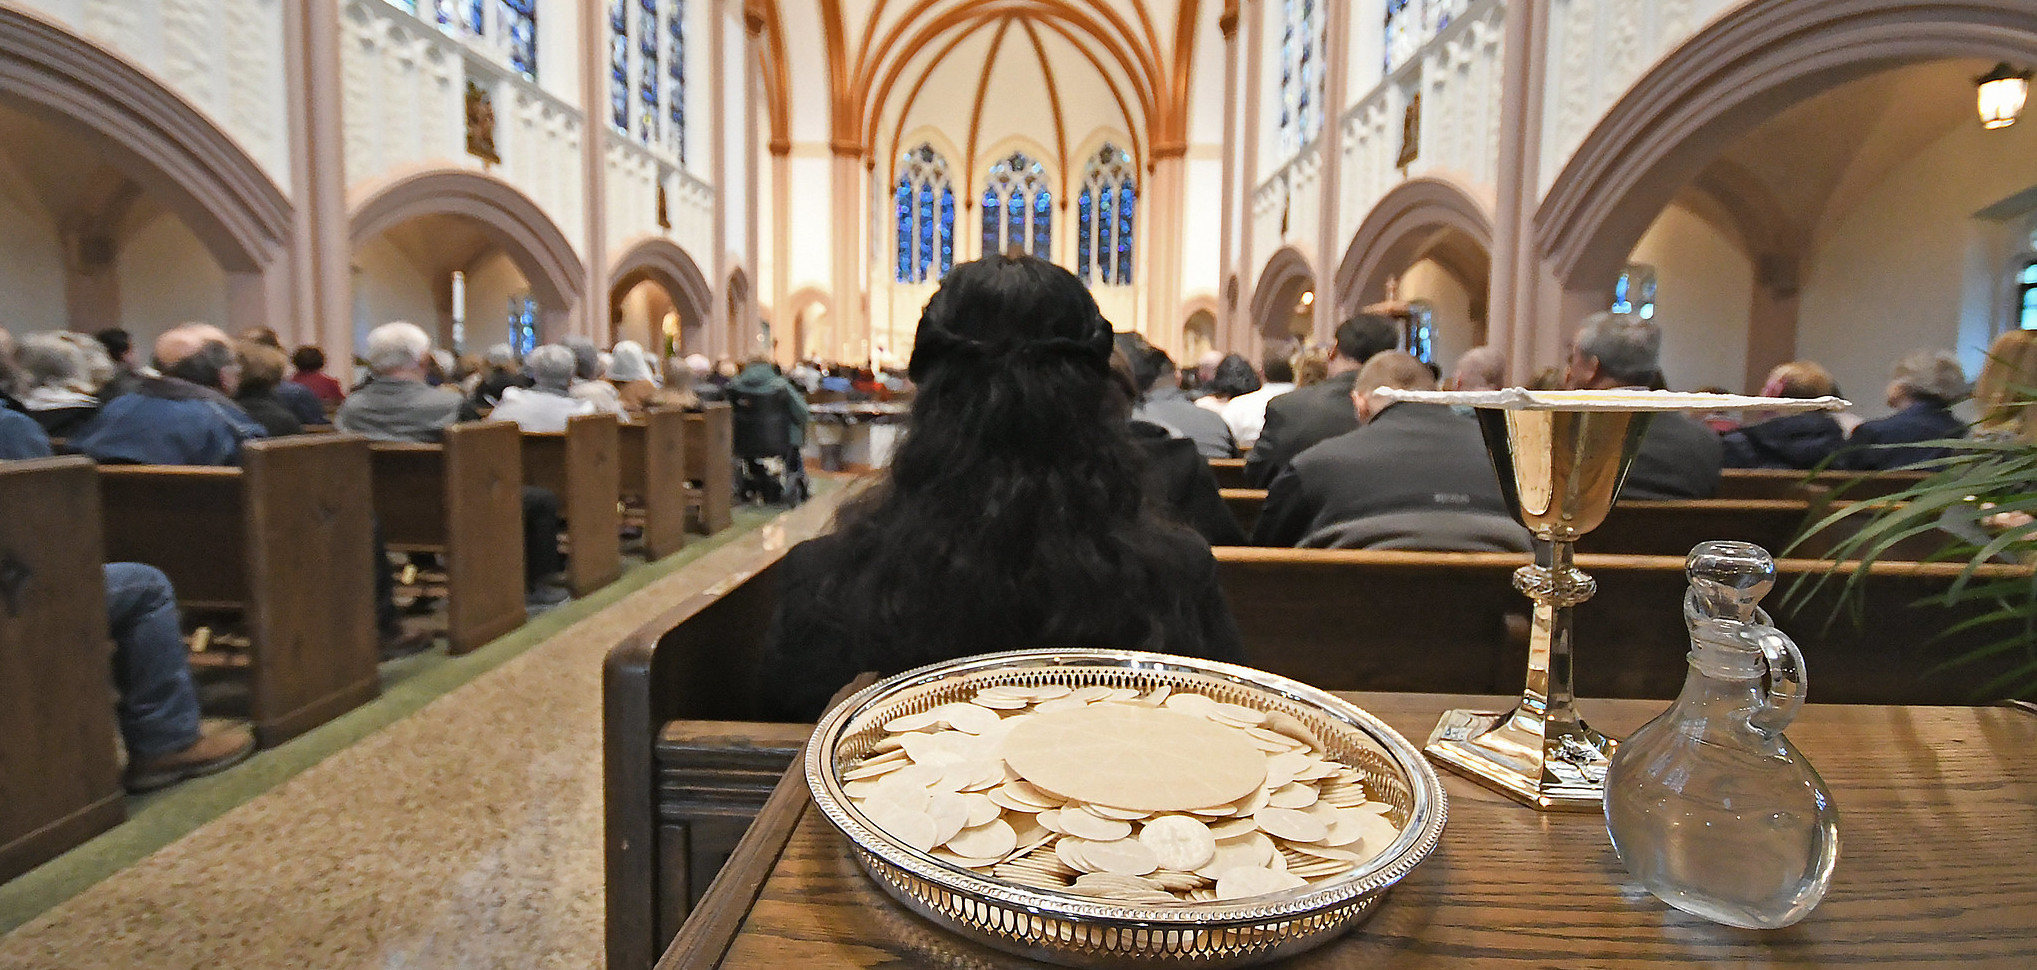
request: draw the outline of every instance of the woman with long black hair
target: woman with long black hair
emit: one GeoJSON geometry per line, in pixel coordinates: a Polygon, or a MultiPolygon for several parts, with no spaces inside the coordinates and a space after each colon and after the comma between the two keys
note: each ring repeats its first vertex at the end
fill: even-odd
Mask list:
{"type": "Polygon", "coordinates": [[[1141,455],[1127,433],[1132,391],[1111,375],[1112,330],[1074,275],[1034,257],[999,256],[955,267],[923,311],[909,372],[917,388],[910,427],[893,454],[888,479],[843,508],[832,532],[796,546],[780,565],[780,604],[755,688],[763,711],[784,720],[814,720],[830,695],[862,670],[891,673],[958,656],[1031,647],[1080,646],[1144,649],[1226,660],[1240,660],[1242,649],[1206,543],[1192,531],[1158,519],[1141,496],[1141,455]]]}

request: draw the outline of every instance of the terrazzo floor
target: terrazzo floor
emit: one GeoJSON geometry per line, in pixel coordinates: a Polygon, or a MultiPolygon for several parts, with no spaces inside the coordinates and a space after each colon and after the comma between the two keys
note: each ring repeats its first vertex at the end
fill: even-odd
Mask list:
{"type": "Polygon", "coordinates": [[[763,545],[788,545],[823,530],[847,489],[836,489],[650,584],[504,664],[227,813],[0,938],[0,967],[5,970],[363,968],[595,968],[603,963],[602,818],[600,700],[602,659],[610,647],[667,605],[724,577],[728,563],[763,545]]]}

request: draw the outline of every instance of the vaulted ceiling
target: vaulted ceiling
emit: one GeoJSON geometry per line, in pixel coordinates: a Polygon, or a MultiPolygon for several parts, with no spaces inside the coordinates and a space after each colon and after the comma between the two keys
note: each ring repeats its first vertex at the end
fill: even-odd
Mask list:
{"type": "Polygon", "coordinates": [[[1191,136],[1215,142],[1220,124],[1223,53],[1216,20],[1231,4],[1224,0],[750,0],[750,19],[763,37],[767,98],[774,99],[772,141],[779,146],[825,140],[836,153],[862,156],[887,165],[905,148],[931,140],[956,167],[979,179],[983,162],[1012,148],[1025,148],[1067,179],[1071,164],[1109,138],[1143,166],[1155,158],[1184,152],[1191,136]],[[1200,84],[1214,106],[1191,117],[1191,103],[1200,84]]]}

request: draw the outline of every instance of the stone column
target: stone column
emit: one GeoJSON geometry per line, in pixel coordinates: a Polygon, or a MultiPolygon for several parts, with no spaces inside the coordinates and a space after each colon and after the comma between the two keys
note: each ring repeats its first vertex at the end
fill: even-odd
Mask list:
{"type": "MultiPolygon", "coordinates": [[[[290,179],[294,218],[287,244],[288,273],[286,286],[267,286],[268,324],[276,329],[287,347],[313,343],[324,351],[337,378],[346,380],[354,351],[351,314],[350,242],[344,167],[343,86],[340,59],[340,0],[304,0],[284,5],[290,140],[290,179]]],[[[253,293],[229,279],[229,320],[241,318],[253,293]]]]}
{"type": "Polygon", "coordinates": [[[870,333],[863,302],[863,290],[860,272],[861,243],[865,236],[862,216],[865,207],[864,170],[861,146],[837,141],[833,146],[831,161],[832,212],[831,277],[833,304],[830,324],[835,332],[838,360],[851,363],[864,360],[869,350],[870,333]]]}
{"type": "Polygon", "coordinates": [[[1347,84],[1350,55],[1349,4],[1331,3],[1326,6],[1325,45],[1327,73],[1322,104],[1322,123],[1317,142],[1320,161],[1316,280],[1314,284],[1315,329],[1318,341],[1329,342],[1341,320],[1337,316],[1343,304],[1335,290],[1337,270],[1341,262],[1346,236],[1341,221],[1341,167],[1343,151],[1342,124],[1347,102],[1347,84]]]}
{"type": "MultiPolygon", "coordinates": [[[[1147,232],[1147,318],[1144,329],[1157,345],[1173,349],[1175,354],[1185,354],[1185,345],[1179,308],[1181,302],[1182,250],[1180,231],[1147,232]]],[[[1185,145],[1154,146],[1150,182],[1148,226],[1182,226],[1185,207],[1185,145]]],[[[1182,360],[1183,367],[1193,366],[1194,361],[1182,360]]]]}
{"type": "Polygon", "coordinates": [[[757,57],[764,24],[761,14],[745,5],[743,45],[741,61],[745,92],[743,126],[744,177],[746,181],[745,244],[745,268],[751,283],[742,311],[743,318],[737,332],[740,352],[746,356],[755,353],[770,354],[774,348],[758,345],[756,338],[761,333],[759,308],[759,190],[761,182],[759,159],[755,156],[758,142],[759,105],[764,97],[757,57]]]}
{"type": "Polygon", "coordinates": [[[1218,22],[1225,46],[1224,118],[1221,179],[1222,207],[1220,218],[1219,278],[1216,282],[1218,293],[1218,324],[1215,336],[1219,349],[1244,351],[1246,345],[1234,322],[1239,310],[1229,302],[1229,288],[1226,282],[1240,260],[1236,245],[1238,203],[1245,191],[1239,183],[1240,167],[1236,156],[1238,140],[1238,91],[1239,73],[1237,32],[1239,16],[1236,0],[1228,0],[1218,22]]]}
{"type": "Polygon", "coordinates": [[[608,109],[608,83],[606,57],[593,56],[596,51],[606,51],[609,28],[603,4],[579,3],[581,43],[575,61],[579,68],[582,117],[582,196],[583,200],[582,293],[568,326],[569,331],[585,336],[604,346],[611,341],[608,279],[606,161],[611,124],[608,109]]]}
{"type": "MultiPolygon", "coordinates": [[[[1258,270],[1254,262],[1254,234],[1253,197],[1259,178],[1258,163],[1262,138],[1260,115],[1264,61],[1262,54],[1264,12],[1260,0],[1242,0],[1242,15],[1245,19],[1244,99],[1241,138],[1237,150],[1241,153],[1236,208],[1239,220],[1237,254],[1228,267],[1238,281],[1233,319],[1233,347],[1245,349],[1249,357],[1256,359],[1263,354],[1263,337],[1250,314],[1258,270]]],[[[1230,304],[1230,294],[1226,291],[1224,303],[1230,304]]],[[[1223,285],[1229,291],[1228,278],[1223,285]]]]}
{"type": "Polygon", "coordinates": [[[1509,0],[1506,16],[1494,242],[1492,252],[1487,342],[1501,349],[1509,363],[1509,377],[1516,382],[1527,381],[1537,364],[1534,335],[1542,261],[1533,237],[1533,216],[1539,201],[1539,159],[1546,64],[1549,0],[1509,0]]]}

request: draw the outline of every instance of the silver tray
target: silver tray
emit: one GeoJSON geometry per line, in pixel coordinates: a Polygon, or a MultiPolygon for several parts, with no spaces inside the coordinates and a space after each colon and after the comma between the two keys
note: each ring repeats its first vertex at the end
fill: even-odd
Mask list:
{"type": "Polygon", "coordinates": [[[1155,653],[1073,648],[1010,652],[965,658],[908,671],[867,688],[823,716],[807,748],[804,767],[816,806],[848,838],[857,860],[879,888],[919,915],[989,946],[1028,958],[1079,967],[1140,967],[1183,961],[1206,967],[1243,967],[1298,953],[1332,940],[1370,913],[1387,891],[1429,856],[1440,839],[1448,811],[1442,783],[1416,747],[1365,710],[1306,684],[1237,665],[1155,653]],[[1225,701],[1293,715],[1317,734],[1330,754],[1361,773],[1369,794],[1394,806],[1386,815],[1403,831],[1389,850],[1333,881],[1247,900],[1137,905],[1061,894],[1007,883],[938,860],[899,842],[861,816],[843,790],[840,770],[867,754],[889,719],[972,697],[985,686],[1047,684],[1191,690],[1225,701]]]}

